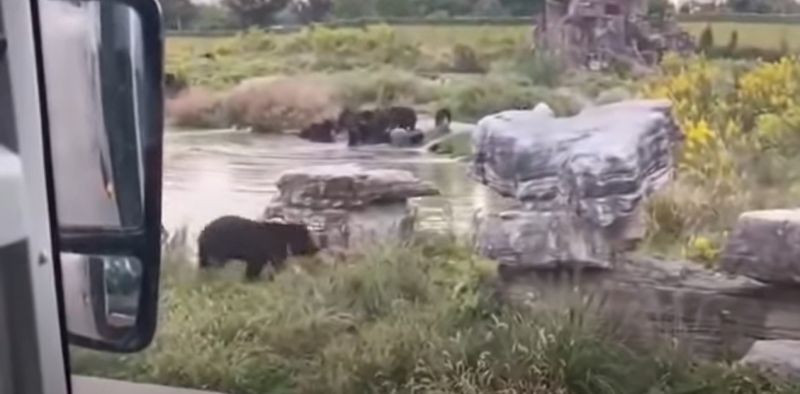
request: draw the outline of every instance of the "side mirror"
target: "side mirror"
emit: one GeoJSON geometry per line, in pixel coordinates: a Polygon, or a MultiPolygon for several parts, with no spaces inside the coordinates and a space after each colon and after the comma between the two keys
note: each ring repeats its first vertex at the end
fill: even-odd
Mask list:
{"type": "Polygon", "coordinates": [[[163,38],[159,6],[155,0],[36,0],[39,5],[39,19],[42,77],[40,85],[46,106],[46,121],[52,169],[52,188],[58,232],[54,245],[60,253],[56,260],[61,272],[61,291],[70,343],[100,350],[123,352],[139,351],[151,342],[156,327],[160,262],[163,117],[163,38]]]}

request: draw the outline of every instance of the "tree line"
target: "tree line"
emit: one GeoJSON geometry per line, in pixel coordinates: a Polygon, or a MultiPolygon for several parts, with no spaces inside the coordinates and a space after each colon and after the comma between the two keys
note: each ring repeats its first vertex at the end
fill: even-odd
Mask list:
{"type": "Polygon", "coordinates": [[[221,0],[216,4],[198,4],[188,0],[161,0],[165,24],[168,29],[183,30],[195,30],[267,26],[279,24],[304,24],[339,19],[352,19],[366,17],[434,17],[465,16],[470,15],[486,17],[497,16],[517,16],[532,15],[540,9],[545,0],[221,0]]]}
{"type": "MultiPolygon", "coordinates": [[[[221,0],[217,3],[199,5],[191,0],[161,0],[166,28],[174,30],[193,30],[226,29],[266,26],[281,24],[304,24],[339,19],[353,19],[365,17],[395,17],[446,18],[452,16],[467,16],[492,17],[533,15],[543,8],[545,0],[221,0]]],[[[747,13],[800,13],[800,6],[796,0],[727,0],[722,3],[690,0],[683,3],[675,12],[687,13],[701,11],[747,13]]],[[[649,0],[652,8],[663,12],[665,7],[674,7],[668,0],[649,0]]]]}

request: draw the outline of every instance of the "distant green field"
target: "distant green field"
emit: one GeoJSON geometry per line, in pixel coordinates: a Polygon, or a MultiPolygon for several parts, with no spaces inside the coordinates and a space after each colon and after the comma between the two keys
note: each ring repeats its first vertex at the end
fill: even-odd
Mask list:
{"type": "MultiPolygon", "coordinates": [[[[440,25],[399,25],[394,28],[399,33],[427,48],[435,49],[442,48],[452,48],[452,44],[459,43],[474,45],[479,45],[485,42],[493,42],[509,40],[522,41],[530,39],[530,27],[525,25],[514,26],[494,25],[477,25],[473,26],[457,25],[452,26],[440,25]]],[[[753,46],[765,48],[776,48],[780,45],[780,41],[785,38],[791,48],[800,48],[800,24],[764,23],[730,22],[712,22],[711,24],[717,45],[724,45],[728,40],[732,31],[736,29],[739,33],[739,46],[753,46]]],[[[221,38],[215,37],[169,37],[168,42],[168,50],[173,48],[189,46],[195,47],[212,44],[221,38]]],[[[707,24],[706,22],[685,22],[681,23],[688,31],[697,36],[707,24]]]]}
{"type": "MultiPolygon", "coordinates": [[[[800,49],[800,24],[755,23],[729,22],[715,22],[710,24],[715,37],[715,44],[720,45],[727,43],[732,31],[737,30],[738,34],[739,46],[752,46],[756,47],[774,49],[778,48],[782,39],[785,39],[791,48],[796,49],[800,49]]],[[[694,35],[698,36],[703,29],[708,23],[700,22],[686,22],[681,25],[694,35]]]]}

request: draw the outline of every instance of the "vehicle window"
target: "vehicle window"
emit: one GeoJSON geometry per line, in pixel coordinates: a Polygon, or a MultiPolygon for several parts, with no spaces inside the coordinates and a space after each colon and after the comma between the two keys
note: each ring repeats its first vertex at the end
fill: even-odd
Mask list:
{"type": "MultiPolygon", "coordinates": [[[[73,373],[228,393],[797,393],[800,351],[800,158],[800,5],[793,1],[541,0],[230,0],[214,1],[162,0],[166,37],[163,265],[159,325],[153,345],[139,353],[122,355],[72,350],[73,373]]],[[[101,137],[104,124],[93,79],[98,66],[89,49],[79,53],[57,46],[52,52],[86,71],[85,86],[51,94],[51,112],[79,103],[81,111],[52,112],[51,123],[80,113],[84,128],[101,137]]],[[[102,266],[115,277],[105,292],[132,295],[138,262],[109,259],[102,266]]],[[[84,149],[100,159],[109,142],[101,139],[84,149]]],[[[92,184],[75,189],[80,198],[102,177],[99,163],[92,184]]],[[[99,212],[109,201],[85,201],[99,212]]],[[[109,207],[108,224],[121,217],[109,207]]],[[[65,72],[54,63],[47,73],[65,72]]],[[[122,294],[116,307],[127,310],[122,294]]]]}

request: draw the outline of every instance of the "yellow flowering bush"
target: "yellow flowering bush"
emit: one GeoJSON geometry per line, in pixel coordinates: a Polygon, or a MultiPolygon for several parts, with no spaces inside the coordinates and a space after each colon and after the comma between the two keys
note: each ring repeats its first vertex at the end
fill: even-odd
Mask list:
{"type": "Polygon", "coordinates": [[[710,238],[705,236],[697,236],[691,237],[684,249],[684,256],[689,259],[702,263],[708,266],[712,265],[719,259],[721,252],[720,246],[710,238]]]}
{"type": "Polygon", "coordinates": [[[705,201],[700,205],[674,200],[675,208],[654,199],[649,208],[660,214],[650,216],[660,237],[666,229],[674,246],[679,245],[684,257],[706,264],[713,264],[719,256],[718,240],[733,224],[740,213],[745,210],[785,206],[792,198],[792,184],[798,180],[791,169],[800,147],[800,57],[787,57],[773,63],[734,64],[700,58],[687,61],[667,56],[659,77],[645,83],[642,89],[644,97],[670,99],[673,104],[673,113],[685,136],[678,162],[679,183],[699,191],[694,197],[705,201]]]}
{"type": "Polygon", "coordinates": [[[766,114],[781,114],[795,107],[800,104],[800,63],[796,57],[785,57],[778,62],[763,64],[742,76],[738,83],[736,99],[740,112],[746,124],[751,124],[758,116],[766,114]]]}

